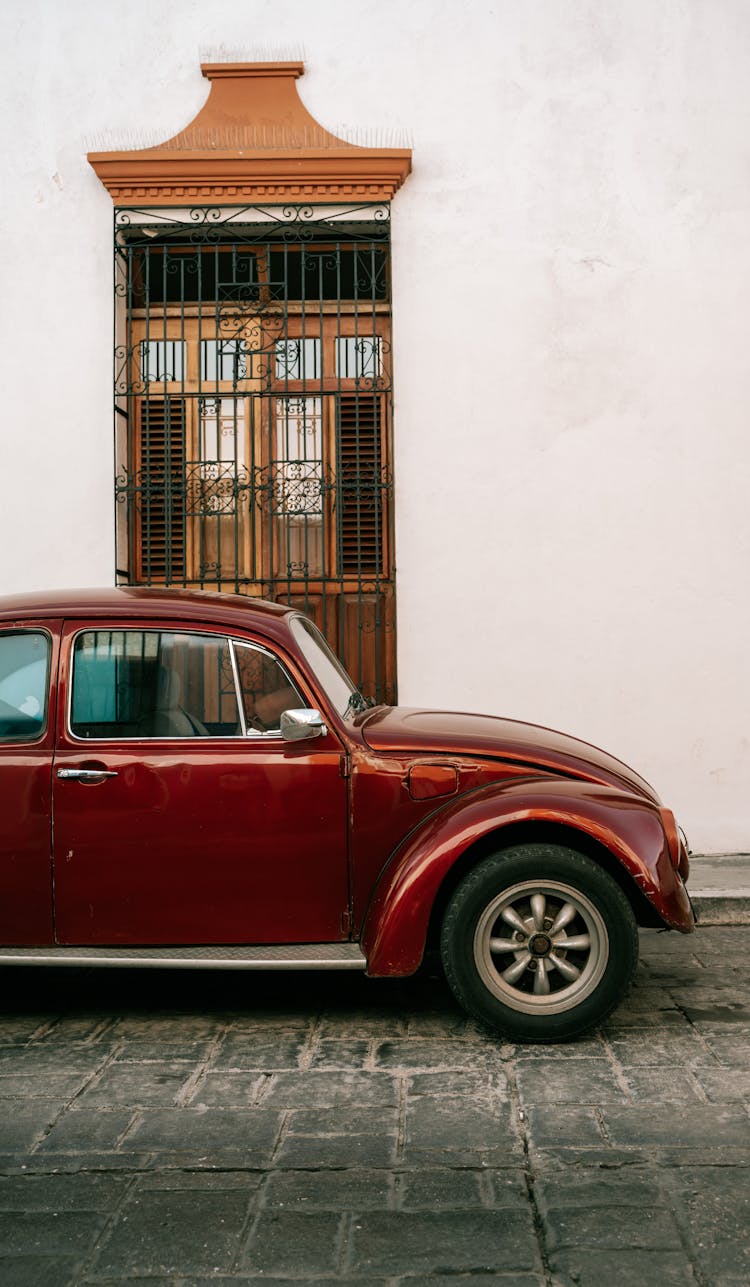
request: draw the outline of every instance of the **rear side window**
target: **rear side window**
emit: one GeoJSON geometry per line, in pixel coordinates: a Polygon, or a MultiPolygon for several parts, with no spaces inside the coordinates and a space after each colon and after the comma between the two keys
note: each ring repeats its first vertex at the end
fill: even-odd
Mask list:
{"type": "Polygon", "coordinates": [[[0,634],[0,742],[31,741],[38,739],[46,727],[49,674],[50,642],[47,635],[39,631],[19,631],[0,634]]]}

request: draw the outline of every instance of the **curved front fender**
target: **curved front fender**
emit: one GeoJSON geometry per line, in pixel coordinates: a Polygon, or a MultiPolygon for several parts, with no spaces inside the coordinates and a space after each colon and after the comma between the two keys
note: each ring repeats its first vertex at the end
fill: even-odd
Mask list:
{"type": "Polygon", "coordinates": [[[402,975],[412,973],[421,963],[432,908],[441,884],[456,861],[479,840],[495,831],[502,845],[502,830],[512,824],[534,821],[571,827],[604,846],[624,867],[667,926],[687,933],[696,927],[687,893],[671,862],[666,834],[658,806],[611,788],[575,781],[556,781],[546,778],[498,784],[461,798],[437,814],[398,848],[378,880],[365,920],[361,941],[371,975],[402,975]]]}

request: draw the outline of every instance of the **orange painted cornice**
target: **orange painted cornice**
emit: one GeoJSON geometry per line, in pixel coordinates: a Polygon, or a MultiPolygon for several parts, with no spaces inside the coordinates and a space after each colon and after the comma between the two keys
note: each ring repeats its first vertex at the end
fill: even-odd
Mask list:
{"type": "Polygon", "coordinates": [[[212,83],[208,100],[193,121],[176,136],[157,146],[138,150],[88,153],[89,162],[118,206],[159,206],[209,202],[223,203],[356,200],[389,201],[411,170],[411,149],[357,147],[328,132],[310,115],[298,96],[296,82],[305,70],[301,61],[251,64],[203,64],[201,73],[212,83]]]}

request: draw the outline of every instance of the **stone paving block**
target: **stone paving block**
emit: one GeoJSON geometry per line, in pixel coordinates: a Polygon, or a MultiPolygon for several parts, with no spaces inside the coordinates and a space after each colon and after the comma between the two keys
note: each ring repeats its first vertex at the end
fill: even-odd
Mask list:
{"type": "Polygon", "coordinates": [[[342,1104],[370,1105],[388,1107],[397,1105],[399,1101],[398,1085],[393,1077],[384,1072],[377,1073],[358,1071],[329,1072],[318,1070],[307,1070],[294,1073],[283,1072],[274,1077],[263,1099],[264,1107],[296,1108],[303,1104],[309,1107],[332,1107],[342,1104]]]}
{"type": "Polygon", "coordinates": [[[665,1145],[673,1148],[686,1147],[750,1147],[750,1118],[742,1108],[731,1106],[726,1107],[709,1104],[693,1104],[689,1112],[671,1113],[663,1111],[660,1107],[644,1106],[620,1108],[603,1107],[602,1114],[606,1131],[614,1144],[639,1145],[665,1145]]]}
{"type": "Polygon", "coordinates": [[[382,1136],[345,1134],[341,1135],[311,1136],[287,1135],[274,1158],[275,1164],[280,1167],[322,1169],[341,1167],[369,1168],[390,1167],[395,1165],[397,1152],[395,1136],[382,1136]]]}
{"type": "Polygon", "coordinates": [[[706,1065],[750,1070],[750,1029],[732,1030],[725,1028],[714,1030],[704,1027],[702,1031],[702,1035],[714,1058],[712,1063],[706,1065]]]}
{"type": "Polygon", "coordinates": [[[107,1107],[122,1104],[130,1106],[153,1105],[171,1106],[192,1074],[192,1067],[181,1061],[164,1060],[144,1062],[119,1062],[108,1067],[85,1092],[80,1101],[88,1108],[95,1106],[107,1107]]]}
{"type": "Polygon", "coordinates": [[[408,1093],[410,1097],[443,1095],[448,1096],[461,1096],[473,1101],[484,1101],[507,1102],[509,1096],[507,1075],[504,1069],[480,1071],[460,1070],[441,1070],[426,1072],[408,1072],[408,1093]]]}
{"type": "Polygon", "coordinates": [[[750,1184],[738,1180],[737,1173],[719,1166],[712,1168],[695,1167],[691,1174],[676,1178],[680,1203],[685,1211],[687,1227],[696,1261],[705,1275],[736,1275],[750,1282],[750,1184]]]}
{"type": "Polygon", "coordinates": [[[591,1035],[560,1044],[555,1044],[553,1048],[548,1045],[520,1044],[509,1048],[514,1060],[518,1062],[519,1068],[524,1062],[544,1059],[549,1060],[551,1056],[551,1050],[554,1050],[554,1058],[561,1061],[578,1060],[592,1057],[601,1060],[603,1053],[603,1044],[601,1038],[597,1035],[591,1035]]]}
{"type": "Polygon", "coordinates": [[[618,1007],[610,1016],[600,1030],[603,1036],[608,1039],[615,1037],[627,1037],[634,1029],[643,1030],[644,1034],[655,1029],[662,1031],[691,1033],[691,1026],[683,1013],[667,1002],[661,1004],[645,1005],[641,1008],[629,1009],[625,1004],[618,1007]]]}
{"type": "Polygon", "coordinates": [[[59,1118],[48,1135],[39,1145],[38,1152],[63,1152],[114,1151],[120,1139],[128,1129],[135,1117],[135,1110],[128,1108],[116,1109],[82,1107],[72,1109],[59,1118]]]}
{"type": "Polygon", "coordinates": [[[408,1016],[401,1011],[386,1009],[379,1010],[363,1002],[362,1008],[346,1012],[326,1012],[320,1018],[317,1033],[323,1039],[330,1037],[345,1038],[396,1038],[407,1034],[408,1016]]]}
{"type": "Polygon", "coordinates": [[[165,1045],[212,1041],[223,1032],[226,1025],[221,1017],[187,1011],[180,1011],[171,1013],[154,1013],[132,1014],[118,1018],[109,1034],[110,1038],[119,1041],[143,1041],[153,1043],[159,1048],[165,1045]]]}
{"type": "Polygon", "coordinates": [[[216,1070],[239,1069],[249,1069],[261,1072],[283,1069],[298,1069],[300,1057],[307,1045],[307,1037],[304,1033],[297,1036],[289,1035],[270,1040],[262,1036],[251,1033],[229,1034],[223,1041],[217,1053],[211,1061],[211,1067],[216,1070]]]}
{"type": "Polygon", "coordinates": [[[668,1070],[674,1067],[715,1066],[716,1059],[695,1030],[691,1029],[684,1032],[634,1029],[626,1035],[611,1038],[610,1044],[615,1056],[624,1067],[646,1065],[663,1067],[668,1070]]]}
{"type": "Polygon", "coordinates": [[[0,1047],[8,1045],[24,1045],[57,1020],[57,1015],[53,1014],[28,1012],[23,1014],[0,1014],[0,1047]]]}
{"type": "Polygon", "coordinates": [[[706,986],[688,989],[679,986],[671,990],[674,998],[691,1022],[700,1026],[706,1025],[717,1026],[750,1026],[750,997],[744,995],[744,989],[738,988],[737,983],[734,979],[727,988],[718,987],[715,977],[710,987],[706,986]]]}
{"type": "Polygon", "coordinates": [[[22,1073],[0,1075],[0,1102],[10,1099],[26,1100],[43,1099],[51,1099],[68,1102],[93,1078],[91,1073],[50,1073],[41,1078],[36,1072],[27,1071],[22,1073]]]}
{"type": "MultiPolygon", "coordinates": [[[[610,1282],[618,1287],[692,1287],[697,1283],[686,1255],[676,1251],[665,1251],[651,1249],[618,1249],[615,1261],[611,1250],[576,1249],[557,1252],[551,1258],[555,1287],[599,1287],[610,1282]]],[[[712,1279],[710,1287],[718,1287],[712,1279]]],[[[703,1282],[699,1287],[708,1287],[703,1282]]]]}
{"type": "Polygon", "coordinates": [[[694,1074],[709,1101],[715,1103],[750,1102],[750,1069],[732,1069],[730,1074],[726,1068],[700,1068],[694,1074]]]}
{"type": "Polygon", "coordinates": [[[509,1105],[498,1105],[494,1109],[484,1102],[475,1103],[458,1097],[421,1097],[407,1103],[406,1128],[407,1149],[411,1146],[449,1151],[455,1149],[496,1149],[500,1147],[512,1150],[516,1144],[516,1136],[511,1123],[511,1111],[509,1105]]]}
{"type": "Polygon", "coordinates": [[[621,1086],[609,1061],[605,1058],[557,1061],[553,1059],[526,1061],[519,1066],[517,1075],[519,1094],[524,1105],[545,1104],[577,1104],[628,1103],[627,1097],[621,1086]]]}
{"type": "Polygon", "coordinates": [[[433,1011],[427,1009],[411,1014],[408,1019],[407,1032],[408,1037],[413,1040],[436,1039],[442,1040],[458,1038],[464,1039],[468,1035],[481,1042],[481,1037],[475,1029],[469,1030],[470,1022],[465,1014],[456,1004],[447,1002],[444,1009],[433,1011]]]}
{"type": "Polygon", "coordinates": [[[489,1204],[484,1200],[483,1173],[479,1171],[443,1168],[421,1168],[413,1172],[403,1172],[398,1176],[399,1186],[400,1208],[407,1211],[473,1210],[489,1204]]]}
{"type": "Polygon", "coordinates": [[[315,1068],[346,1069],[354,1068],[360,1069],[368,1058],[372,1044],[370,1040],[354,1038],[341,1039],[335,1038],[323,1038],[317,1042],[313,1049],[310,1067],[315,1068]]]}
{"type": "Polygon", "coordinates": [[[397,1108],[367,1107],[352,1105],[341,1105],[331,1108],[296,1109],[291,1112],[287,1127],[289,1134],[302,1135],[345,1134],[386,1134],[395,1135],[398,1131],[398,1112],[397,1108]]]}
{"type": "Polygon", "coordinates": [[[216,1165],[222,1156],[241,1157],[254,1166],[267,1164],[279,1133],[281,1119],[278,1113],[261,1109],[237,1110],[177,1108],[145,1110],[140,1114],[121,1146],[123,1151],[163,1151],[209,1157],[216,1165]]]}
{"type": "Polygon", "coordinates": [[[60,1256],[56,1254],[48,1257],[32,1255],[10,1256],[0,1255],[0,1281],[4,1287],[76,1287],[80,1283],[78,1258],[70,1256],[60,1256]]]}
{"type": "Polygon", "coordinates": [[[84,1012],[71,1012],[56,1017],[52,1025],[42,1035],[41,1040],[45,1046],[51,1044],[77,1042],[95,1042],[106,1041],[106,1034],[115,1027],[113,1019],[105,1013],[88,1014],[84,1012]]]}
{"type": "Polygon", "coordinates": [[[529,1199],[529,1187],[526,1167],[522,1171],[520,1159],[514,1159],[510,1166],[484,1172],[484,1186],[489,1186],[489,1198],[488,1205],[494,1208],[501,1208],[509,1206],[527,1206],[529,1199]]]}
{"type": "MultiPolygon", "coordinates": [[[[250,1269],[237,1271],[228,1276],[220,1274],[207,1277],[191,1275],[189,1279],[171,1279],[163,1287],[229,1287],[241,1283],[249,1287],[253,1284],[263,1283],[263,1287],[289,1287],[289,1283],[296,1283],[300,1287],[307,1287],[308,1282],[313,1287],[347,1287],[351,1284],[357,1287],[393,1287],[393,1279],[366,1277],[357,1275],[355,1279],[325,1276],[307,1277],[305,1270],[280,1277],[264,1274],[256,1276],[250,1269]]],[[[157,1280],[149,1279],[143,1281],[143,1287],[151,1287],[155,1280],[157,1287],[162,1287],[157,1280]]],[[[403,1287],[412,1287],[413,1279],[403,1280],[403,1287]]],[[[134,1280],[137,1286],[138,1280],[127,1279],[127,1287],[133,1287],[134,1280]]],[[[94,1287],[110,1287],[110,1284],[97,1282],[94,1287]]],[[[119,1281],[111,1287],[123,1287],[119,1281]]],[[[473,1281],[466,1287],[475,1287],[473,1281]]],[[[449,1282],[444,1287],[451,1287],[449,1282]]]]}
{"type": "MultiPolygon", "coordinates": [[[[280,1277],[263,1273],[257,1276],[249,1269],[239,1271],[228,1276],[218,1275],[196,1277],[191,1275],[190,1279],[170,1279],[167,1287],[230,1287],[235,1287],[239,1283],[245,1284],[249,1287],[253,1284],[263,1283],[263,1287],[289,1287],[289,1283],[296,1283],[300,1287],[307,1287],[308,1282],[313,1287],[347,1287],[351,1284],[357,1287],[393,1287],[393,1279],[366,1277],[357,1275],[355,1279],[325,1276],[307,1277],[305,1270],[280,1277]]],[[[403,1280],[403,1287],[412,1287],[413,1279],[403,1280]]],[[[152,1279],[143,1282],[143,1287],[152,1287],[152,1279]]],[[[111,1287],[97,1281],[94,1287],[111,1287]]],[[[128,1279],[127,1287],[133,1287],[133,1280],[128,1279]]],[[[122,1283],[118,1282],[114,1287],[122,1287],[122,1283]]],[[[466,1287],[475,1287],[473,1281],[466,1287]]],[[[451,1287],[449,1282],[444,1287],[451,1287]]]]}
{"type": "Polygon", "coordinates": [[[596,1146],[607,1147],[596,1117],[593,1108],[569,1105],[538,1105],[528,1110],[528,1120],[531,1139],[536,1148],[546,1149],[552,1146],[596,1146]]]}
{"type": "Polygon", "coordinates": [[[309,1171],[277,1171],[269,1175],[262,1194],[266,1209],[280,1207],[311,1211],[328,1210],[339,1212],[345,1210],[387,1209],[395,1205],[395,1189],[393,1176],[384,1170],[322,1170],[312,1176],[309,1171]]]}
{"type": "Polygon", "coordinates": [[[337,1269],[340,1257],[342,1234],[348,1219],[339,1213],[321,1212],[311,1213],[270,1211],[262,1214],[253,1228],[240,1261],[240,1270],[249,1271],[266,1279],[268,1275],[286,1275],[303,1276],[309,1279],[321,1274],[332,1273],[337,1269]]]}
{"type": "Polygon", "coordinates": [[[750,1167],[750,1148],[721,1145],[714,1147],[704,1145],[690,1146],[681,1145],[637,1144],[617,1145],[612,1143],[597,1153],[594,1149],[580,1149],[573,1146],[559,1147],[552,1146],[543,1150],[533,1150],[535,1165],[551,1161],[557,1165],[591,1167],[598,1165],[604,1170],[651,1165],[662,1174],[669,1174],[673,1170],[689,1171],[692,1167],[704,1165],[715,1166],[723,1165],[733,1170],[738,1183],[743,1169],[750,1167]]]}
{"type": "Polygon", "coordinates": [[[20,1153],[13,1155],[0,1155],[0,1171],[8,1175],[52,1174],[57,1173],[75,1174],[119,1171],[127,1175],[147,1168],[153,1164],[153,1156],[145,1152],[120,1154],[116,1152],[88,1149],[82,1152],[59,1152],[40,1150],[33,1153],[20,1153]]]}
{"type": "Polygon", "coordinates": [[[198,1279],[192,1275],[188,1278],[170,1275],[166,1276],[161,1274],[140,1276],[127,1273],[122,1276],[118,1274],[102,1276],[98,1275],[92,1276],[87,1275],[82,1279],[77,1278],[75,1287],[123,1287],[123,1282],[129,1287],[196,1287],[197,1283],[201,1281],[205,1283],[209,1281],[214,1285],[236,1280],[225,1277],[211,1275],[210,1279],[198,1279]]]}
{"type": "Polygon", "coordinates": [[[185,1102],[194,1108],[204,1107],[248,1107],[257,1102],[267,1081],[267,1075],[248,1069],[241,1071],[217,1073],[210,1072],[197,1084],[192,1094],[185,1102]]]}
{"type": "Polygon", "coordinates": [[[407,1275],[417,1273],[445,1274],[453,1272],[508,1270],[516,1272],[539,1269],[535,1234],[530,1212],[488,1211],[465,1212],[379,1212],[361,1213],[352,1226],[349,1267],[357,1272],[407,1275]]]}
{"type": "MultiPolygon", "coordinates": [[[[60,1046],[36,1043],[29,1046],[0,1048],[0,1077],[30,1075],[42,1082],[48,1074],[57,1075],[63,1070],[60,1046]]],[[[67,1046],[64,1055],[64,1071],[69,1076],[74,1074],[83,1078],[91,1076],[101,1068],[106,1060],[107,1050],[96,1046],[79,1045],[67,1046]]]]}
{"type": "Polygon", "coordinates": [[[137,1193],[156,1190],[176,1190],[181,1191],[204,1190],[213,1192],[236,1191],[246,1194],[249,1200],[254,1198],[265,1177],[263,1173],[248,1170],[218,1171],[199,1169],[193,1171],[180,1169],[175,1171],[161,1170],[148,1174],[137,1175],[134,1182],[137,1193]]]}
{"type": "Polygon", "coordinates": [[[123,1041],[113,1049],[112,1064],[137,1062],[144,1063],[152,1061],[160,1063],[166,1058],[175,1062],[183,1062],[191,1067],[207,1059],[213,1050],[214,1042],[209,1040],[187,1041],[179,1041],[176,1037],[172,1040],[163,1042],[159,1040],[141,1040],[133,1038],[123,1041]]]}
{"type": "Polygon", "coordinates": [[[39,1211],[70,1212],[93,1212],[110,1210],[120,1201],[130,1182],[130,1177],[92,1174],[29,1174],[25,1175],[0,1176],[0,1212],[32,1212],[39,1211]]]}
{"type": "Polygon", "coordinates": [[[51,1256],[81,1255],[91,1247],[105,1224],[105,1216],[102,1212],[48,1211],[18,1212],[0,1212],[0,1248],[5,1256],[21,1254],[51,1256]]]}
{"type": "Polygon", "coordinates": [[[23,1102],[10,1099],[0,1101],[0,1153],[12,1153],[30,1150],[49,1128],[64,1106],[65,1100],[34,1100],[23,1102]]]}
{"type": "Polygon", "coordinates": [[[230,1269],[237,1253],[248,1212],[248,1198],[244,1193],[192,1191],[187,1193],[151,1191],[137,1196],[123,1207],[116,1223],[97,1255],[95,1266],[97,1275],[147,1273],[180,1274],[230,1269]]]}
{"type": "Polygon", "coordinates": [[[548,1167],[536,1176],[534,1187],[538,1206],[542,1211],[571,1207],[579,1211],[611,1206],[647,1209],[670,1206],[670,1198],[664,1195],[653,1173],[649,1170],[628,1166],[616,1171],[598,1166],[585,1169],[567,1167],[551,1175],[548,1167]]]}
{"type": "Polygon", "coordinates": [[[669,1024],[686,1025],[686,1020],[677,1008],[671,993],[667,993],[664,988],[643,984],[633,988],[607,1022],[606,1027],[639,1025],[646,1026],[669,1024]]]}
{"type": "MultiPolygon", "coordinates": [[[[504,1287],[542,1287],[547,1287],[547,1279],[542,1273],[536,1274],[519,1273],[515,1271],[507,1272],[499,1271],[487,1274],[482,1273],[454,1274],[437,1279],[432,1275],[419,1275],[397,1280],[405,1287],[437,1287],[442,1282],[448,1287],[455,1283],[460,1287],[504,1287]]],[[[358,1287],[360,1280],[356,1279],[358,1287]]]]}
{"type": "Polygon", "coordinates": [[[264,1040],[279,1039],[293,1035],[305,1040],[312,1032],[315,1022],[315,1008],[298,1011],[293,1009],[277,1011],[270,1007],[267,1011],[255,1007],[242,1013],[234,1013],[227,1021],[227,1035],[254,1034],[264,1040]]]}
{"type": "Polygon", "coordinates": [[[670,1070],[645,1066],[632,1066],[626,1071],[625,1078],[634,1103],[691,1105],[696,1102],[706,1102],[701,1089],[701,1084],[705,1075],[711,1075],[711,1071],[700,1066],[690,1071],[677,1068],[670,1070]]]}
{"type": "Polygon", "coordinates": [[[413,1041],[404,1039],[379,1042],[375,1052],[375,1065],[380,1068],[395,1070],[440,1069],[446,1071],[464,1069],[470,1071],[489,1068],[502,1068],[501,1059],[497,1048],[478,1044],[474,1042],[425,1040],[413,1041]]]}
{"type": "Polygon", "coordinates": [[[662,1209],[609,1205],[587,1208],[551,1207],[543,1213],[543,1227],[546,1245],[550,1253],[563,1248],[582,1247],[615,1250],[634,1248],[677,1249],[681,1247],[680,1237],[670,1212],[662,1209]]]}

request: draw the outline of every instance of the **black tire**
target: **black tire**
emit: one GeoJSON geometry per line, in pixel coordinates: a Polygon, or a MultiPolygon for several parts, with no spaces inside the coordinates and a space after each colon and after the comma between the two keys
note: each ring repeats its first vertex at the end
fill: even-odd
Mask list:
{"type": "Polygon", "coordinates": [[[549,844],[532,844],[513,847],[483,859],[457,886],[446,909],[441,932],[441,955],[446,978],[458,1001],[471,1015],[514,1042],[555,1042],[577,1037],[602,1022],[628,991],[638,959],[638,931],[630,904],[615,880],[593,860],[567,847],[549,844]]]}

